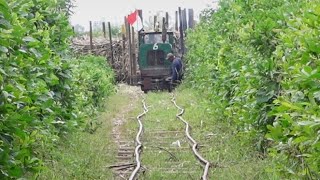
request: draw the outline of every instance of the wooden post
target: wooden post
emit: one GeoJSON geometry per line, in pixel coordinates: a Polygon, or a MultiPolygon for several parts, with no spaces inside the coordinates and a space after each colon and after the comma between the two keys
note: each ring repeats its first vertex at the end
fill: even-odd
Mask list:
{"type": "Polygon", "coordinates": [[[110,43],[111,57],[111,63],[113,66],[114,61],[113,50],[112,38],[111,25],[109,21],[108,23],[109,35],[110,43]]]}
{"type": "Polygon", "coordinates": [[[165,43],[167,36],[166,37],[167,33],[166,19],[164,16],[163,18],[162,25],[163,23],[162,30],[162,39],[163,43],[165,43]]]}
{"type": "Polygon", "coordinates": [[[154,16],[154,31],[156,31],[157,18],[157,16],[154,16]]]}
{"type": "Polygon", "coordinates": [[[185,31],[186,31],[188,26],[187,23],[187,16],[186,9],[183,9],[182,14],[183,29],[185,31]]]}
{"type": "MultiPolygon", "coordinates": [[[[139,49],[141,41],[140,36],[140,34],[141,30],[139,31],[137,33],[137,40],[138,38],[137,46],[135,46],[135,52],[137,52],[137,55],[136,53],[134,60],[135,58],[134,64],[135,62],[135,70],[136,84],[139,78],[140,80],[140,75],[138,78],[137,74],[138,68],[137,68],[139,60],[139,49]]],[[[142,10],[138,10],[138,13],[141,19],[142,25],[143,27],[143,12],[142,10]]],[[[143,31],[144,31],[144,27],[142,30],[143,31]]]]}
{"type": "Polygon", "coordinates": [[[169,14],[170,13],[166,12],[166,16],[165,21],[166,19],[165,24],[167,30],[169,27],[169,14]]]}
{"type": "MultiPolygon", "coordinates": [[[[141,19],[142,23],[143,26],[143,11],[142,10],[138,10],[138,13],[141,19]]],[[[139,35],[140,32],[137,33],[138,41],[138,48],[140,45],[140,39],[139,37],[140,33],[139,35]]]]}
{"type": "MultiPolygon", "coordinates": [[[[122,48],[124,51],[125,47],[125,43],[126,37],[125,36],[125,32],[120,33],[122,34],[122,48]]],[[[121,25],[124,26],[121,28],[125,28],[125,25],[121,25]]]]}
{"type": "Polygon", "coordinates": [[[105,22],[102,22],[102,26],[104,38],[106,38],[106,29],[105,22]]]}
{"type": "Polygon", "coordinates": [[[130,86],[132,83],[132,51],[131,36],[131,28],[129,24],[127,22],[127,31],[128,43],[129,41],[128,45],[129,55],[129,60],[130,70],[129,74],[130,72],[129,79],[130,86]]]}
{"type": "Polygon", "coordinates": [[[132,75],[135,76],[136,74],[136,49],[135,38],[135,34],[133,26],[132,29],[132,51],[131,49],[132,53],[132,75]]]}
{"type": "Polygon", "coordinates": [[[175,30],[178,31],[179,30],[178,27],[178,11],[175,11],[175,30]]]}
{"type": "Polygon", "coordinates": [[[189,17],[188,20],[189,20],[188,23],[189,28],[192,28],[190,29],[194,28],[194,13],[193,9],[189,9],[188,12],[189,17]]]}
{"type": "Polygon", "coordinates": [[[90,21],[90,49],[92,53],[93,47],[93,41],[92,28],[92,21],[90,21]]]}
{"type": "Polygon", "coordinates": [[[183,29],[182,25],[183,27],[182,18],[182,14],[181,7],[179,7],[179,18],[180,26],[179,24],[180,38],[180,44],[181,48],[180,52],[183,57],[184,51],[184,36],[183,29]]]}
{"type": "Polygon", "coordinates": [[[124,24],[122,33],[123,47],[123,52],[125,52],[125,43],[126,39],[127,27],[127,19],[128,18],[124,17],[124,24]]]}
{"type": "Polygon", "coordinates": [[[138,14],[141,19],[142,23],[143,21],[143,11],[142,10],[138,10],[138,14]]]}

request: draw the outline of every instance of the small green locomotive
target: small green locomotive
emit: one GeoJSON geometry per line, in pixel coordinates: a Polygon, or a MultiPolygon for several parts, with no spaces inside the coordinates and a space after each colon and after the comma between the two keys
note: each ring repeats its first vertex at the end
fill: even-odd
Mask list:
{"type": "Polygon", "coordinates": [[[165,32],[167,33],[159,32],[139,32],[139,45],[138,62],[140,73],[140,80],[138,84],[141,86],[141,90],[145,92],[152,90],[170,90],[171,86],[165,79],[170,76],[170,68],[171,64],[170,61],[166,60],[167,53],[173,52],[175,41],[173,32],[165,32]]]}

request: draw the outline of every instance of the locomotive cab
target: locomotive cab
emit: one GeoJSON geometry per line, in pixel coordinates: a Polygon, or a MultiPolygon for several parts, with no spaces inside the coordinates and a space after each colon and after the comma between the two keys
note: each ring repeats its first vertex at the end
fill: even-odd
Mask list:
{"type": "Polygon", "coordinates": [[[170,76],[170,68],[171,64],[166,58],[167,54],[173,51],[173,47],[174,41],[173,32],[168,32],[164,34],[164,36],[162,32],[144,32],[139,34],[139,46],[138,61],[140,73],[140,82],[138,83],[141,87],[142,91],[146,92],[150,90],[161,90],[170,89],[170,86],[168,82],[166,82],[166,78],[170,76]]]}

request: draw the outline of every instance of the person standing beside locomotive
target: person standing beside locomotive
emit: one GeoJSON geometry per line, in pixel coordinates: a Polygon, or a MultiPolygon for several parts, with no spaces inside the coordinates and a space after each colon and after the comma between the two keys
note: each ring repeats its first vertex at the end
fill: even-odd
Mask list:
{"type": "Polygon", "coordinates": [[[167,81],[171,81],[171,83],[177,83],[181,81],[182,79],[182,75],[183,67],[182,62],[180,58],[175,56],[171,53],[168,53],[166,59],[170,61],[171,63],[171,77],[167,78],[167,81]]]}

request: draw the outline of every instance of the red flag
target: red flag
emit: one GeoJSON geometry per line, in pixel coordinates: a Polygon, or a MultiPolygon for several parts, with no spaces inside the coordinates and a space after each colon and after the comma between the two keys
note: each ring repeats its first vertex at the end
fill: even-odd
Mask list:
{"type": "Polygon", "coordinates": [[[136,11],[132,13],[129,15],[128,14],[127,20],[130,25],[132,25],[136,22],[137,18],[137,12],[138,14],[137,9],[136,11]]]}

